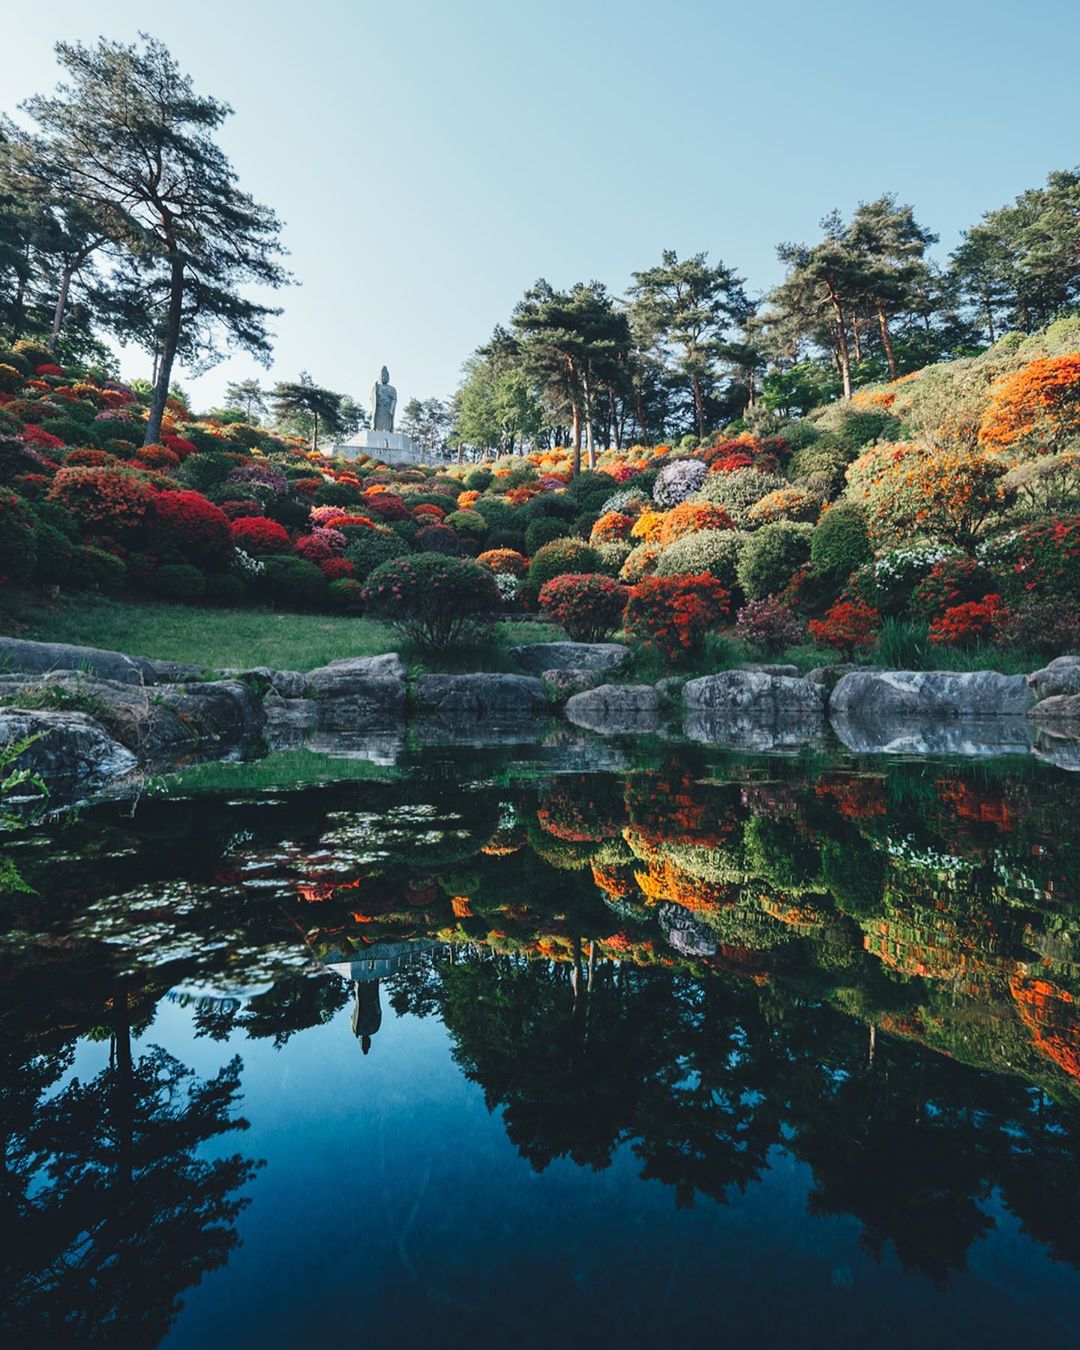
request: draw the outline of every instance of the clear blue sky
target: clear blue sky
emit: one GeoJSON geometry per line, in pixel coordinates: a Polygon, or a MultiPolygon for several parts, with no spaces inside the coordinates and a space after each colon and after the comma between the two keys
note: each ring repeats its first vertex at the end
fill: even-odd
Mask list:
{"type": "MultiPolygon", "coordinates": [[[[282,293],[272,378],[293,377],[303,367],[322,383],[365,399],[379,366],[386,361],[401,397],[450,394],[463,361],[539,275],[559,285],[596,277],[621,294],[633,270],[653,264],[664,247],[725,259],[759,292],[777,280],[776,242],[813,237],[821,215],[892,189],[940,236],[943,255],[979,214],[1080,160],[1076,99],[1080,6],[1073,0],[909,0],[889,7],[848,0],[622,0],[386,0],[190,0],[170,6],[148,0],[52,0],[8,13],[0,56],[0,103],[6,109],[57,80],[52,45],[59,38],[132,40],[140,27],[163,39],[200,88],[226,99],[236,108],[222,135],[244,187],[279,211],[298,286],[282,293]]],[[[250,359],[237,356],[197,380],[180,377],[203,407],[219,399],[227,380],[261,373],[250,359]]],[[[126,375],[147,374],[145,357],[126,354],[126,375]]]]}

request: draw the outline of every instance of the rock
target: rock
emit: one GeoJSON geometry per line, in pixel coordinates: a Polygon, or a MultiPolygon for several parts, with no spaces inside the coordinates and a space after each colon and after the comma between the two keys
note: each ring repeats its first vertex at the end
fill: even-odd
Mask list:
{"type": "Polygon", "coordinates": [[[616,643],[578,643],[560,642],[529,644],[510,648],[510,656],[522,669],[531,674],[535,674],[554,669],[566,670],[570,669],[604,671],[614,670],[625,662],[629,654],[628,650],[624,645],[616,643]]]}
{"type": "Polygon", "coordinates": [[[205,667],[183,662],[160,660],[150,658],[136,657],[131,658],[143,673],[144,682],[152,684],[161,683],[180,683],[201,680],[208,676],[209,672],[205,667]]]}
{"type": "Polygon", "coordinates": [[[273,690],[284,698],[306,698],[309,692],[307,676],[299,672],[261,666],[250,668],[223,671],[223,676],[252,684],[263,693],[273,690]]]}
{"type": "Polygon", "coordinates": [[[660,698],[657,690],[652,685],[605,685],[573,695],[568,701],[565,708],[566,717],[576,725],[604,734],[650,733],[656,730],[659,723],[660,698]]]}
{"type": "Polygon", "coordinates": [[[822,688],[799,678],[749,670],[732,670],[691,680],[684,686],[683,696],[686,707],[693,710],[750,714],[763,719],[776,719],[780,714],[823,715],[825,698],[822,688]]]}
{"type": "Polygon", "coordinates": [[[556,700],[561,701],[576,693],[593,688],[602,677],[602,673],[594,670],[566,669],[551,669],[543,672],[541,677],[556,700]]]}
{"type": "Polygon", "coordinates": [[[686,957],[706,957],[716,955],[717,941],[715,933],[702,923],[691,916],[683,906],[665,904],[658,909],[658,919],[661,930],[671,948],[686,957]]]}
{"type": "Polygon", "coordinates": [[[1043,699],[1027,712],[1030,718],[1039,722],[1067,722],[1074,723],[1080,720],[1080,690],[1074,693],[1053,695],[1043,699]]]}
{"type": "Polygon", "coordinates": [[[858,668],[852,663],[842,663],[837,665],[817,667],[808,671],[804,677],[810,683],[821,686],[828,692],[832,691],[838,681],[847,673],[858,668]]]}
{"type": "Polygon", "coordinates": [[[38,735],[42,737],[17,758],[14,767],[37,773],[49,784],[55,782],[88,786],[101,784],[133,771],[137,762],[133,754],[109,735],[99,722],[82,712],[0,710],[0,746],[38,735]]]}
{"type": "Polygon", "coordinates": [[[349,693],[362,686],[365,681],[372,679],[388,679],[405,680],[406,668],[396,652],[377,656],[344,658],[307,672],[307,681],[311,691],[317,694],[326,693],[349,693]]]}
{"type": "Polygon", "coordinates": [[[1080,658],[1061,658],[1045,667],[1026,676],[1027,683],[1034,692],[1037,699],[1042,700],[1056,696],[1080,695],[1080,658]]]}
{"type": "Polygon", "coordinates": [[[994,671],[960,672],[928,671],[889,671],[868,669],[850,672],[841,678],[833,690],[829,702],[829,714],[872,726],[879,722],[902,719],[983,718],[1001,716],[1023,716],[1036,700],[1023,675],[1006,676],[994,671]]]}
{"type": "Polygon", "coordinates": [[[504,722],[546,715],[549,707],[548,694],[541,680],[523,675],[478,673],[462,675],[423,675],[417,681],[414,693],[416,707],[421,711],[461,720],[491,719],[504,722]]]}
{"type": "Polygon", "coordinates": [[[1055,669],[1074,666],[1080,666],[1080,654],[1066,654],[1053,659],[1049,662],[1046,669],[1055,669]]]}
{"type": "Polygon", "coordinates": [[[656,682],[655,688],[662,699],[675,700],[681,700],[682,692],[688,680],[687,676],[676,675],[663,677],[656,682]]]}
{"type": "Polygon", "coordinates": [[[797,667],[791,664],[743,663],[737,667],[738,670],[759,673],[770,674],[792,678],[799,678],[799,672],[797,667]]]}
{"type": "MultiPolygon", "coordinates": [[[[210,681],[187,685],[136,686],[68,671],[58,671],[23,683],[24,690],[51,691],[82,703],[85,710],[113,737],[144,762],[158,761],[176,751],[209,746],[238,745],[260,734],[264,718],[260,700],[248,686],[238,681],[210,681]]],[[[3,694],[16,702],[19,694],[9,683],[3,694]]]]}
{"type": "Polygon", "coordinates": [[[689,740],[721,747],[759,752],[794,752],[807,745],[825,742],[826,723],[820,709],[807,712],[796,710],[782,711],[773,716],[764,716],[759,713],[733,711],[729,709],[711,710],[689,710],[683,715],[683,733],[689,740]]]}
{"type": "Polygon", "coordinates": [[[830,714],[833,732],[849,750],[858,753],[915,755],[948,755],[969,758],[986,758],[1029,753],[1034,739],[1033,728],[1026,718],[1017,716],[991,717],[952,717],[923,721],[907,717],[884,716],[867,719],[850,718],[844,714],[830,714]]]}
{"type": "Polygon", "coordinates": [[[151,677],[145,673],[140,663],[119,652],[69,644],[43,643],[8,637],[0,637],[0,669],[10,672],[39,675],[56,670],[79,671],[104,679],[135,685],[152,682],[151,677]]]}

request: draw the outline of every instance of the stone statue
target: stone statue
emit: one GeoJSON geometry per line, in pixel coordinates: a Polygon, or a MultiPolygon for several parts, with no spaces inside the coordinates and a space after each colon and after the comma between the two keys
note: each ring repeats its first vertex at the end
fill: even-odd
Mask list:
{"type": "Polygon", "coordinates": [[[394,428],[394,417],[397,399],[396,389],[389,383],[388,369],[383,365],[379,380],[373,387],[371,397],[371,430],[392,432],[394,428]]]}

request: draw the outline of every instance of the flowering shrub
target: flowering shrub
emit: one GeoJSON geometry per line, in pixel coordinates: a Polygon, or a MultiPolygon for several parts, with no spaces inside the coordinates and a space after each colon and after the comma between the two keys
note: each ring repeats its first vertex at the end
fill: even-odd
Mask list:
{"type": "Polygon", "coordinates": [[[819,498],[811,493],[791,486],[768,493],[752,506],[747,513],[748,524],[759,525],[781,520],[812,522],[818,517],[821,504],[819,498]]]}
{"type": "Polygon", "coordinates": [[[707,466],[699,459],[679,459],[666,464],[660,471],[653,489],[653,499],[659,505],[665,507],[674,507],[699,489],[707,476],[707,466]]]}
{"type": "Polygon", "coordinates": [[[633,518],[629,515],[618,512],[605,512],[592,526],[589,542],[594,546],[605,543],[622,541],[628,539],[634,524],[633,518]]]}
{"type": "Polygon", "coordinates": [[[293,545],[293,550],[296,555],[317,565],[343,553],[348,543],[345,535],[336,529],[320,526],[312,530],[310,534],[298,538],[293,545]]]}
{"type": "Polygon", "coordinates": [[[979,444],[988,450],[1041,454],[1053,453],[1074,439],[1080,431],[1080,351],[1035,360],[996,383],[979,430],[979,444]]]}
{"type": "Polygon", "coordinates": [[[331,556],[318,563],[320,570],[327,581],[332,582],[342,579],[355,578],[355,569],[352,563],[342,557],[331,556]]]}
{"type": "Polygon", "coordinates": [[[230,472],[227,479],[228,483],[260,485],[269,489],[278,497],[286,496],[288,492],[288,481],[284,474],[268,464],[261,463],[238,466],[230,472]]]}
{"type": "Polygon", "coordinates": [[[479,565],[486,567],[497,575],[511,575],[519,578],[525,575],[528,569],[528,561],[523,554],[511,549],[492,549],[480,554],[476,560],[479,565]]]}
{"type": "Polygon", "coordinates": [[[633,548],[620,568],[619,576],[622,581],[633,584],[654,572],[660,557],[660,547],[653,543],[642,543],[633,548]]]}
{"type": "Polygon", "coordinates": [[[425,527],[417,532],[415,541],[417,549],[423,552],[436,552],[452,556],[458,555],[461,551],[461,541],[455,531],[443,522],[425,527]]]}
{"type": "Polygon", "coordinates": [[[769,655],[798,644],[805,638],[805,622],[775,596],[762,599],[751,600],[738,611],[734,626],[735,635],[750,646],[769,655]]]}
{"type": "Polygon", "coordinates": [[[820,620],[810,620],[809,629],[814,641],[836,648],[849,661],[857,648],[873,645],[880,623],[878,611],[870,607],[860,600],[842,600],[833,605],[820,620]]]}
{"type": "Polygon", "coordinates": [[[916,585],[938,564],[948,559],[963,556],[958,550],[945,546],[923,546],[891,550],[857,569],[851,579],[851,589],[855,596],[885,614],[896,615],[906,609],[916,585]]]}
{"type": "Polygon", "coordinates": [[[68,467],[102,467],[116,460],[108,452],[102,449],[90,447],[82,447],[69,450],[63,455],[63,464],[68,467]]]}
{"type": "Polygon", "coordinates": [[[440,651],[470,635],[489,621],[500,606],[500,597],[493,574],[470,560],[429,553],[421,553],[384,563],[371,574],[364,592],[365,611],[371,617],[383,620],[423,648],[440,651]]]}
{"type": "Polygon", "coordinates": [[[23,439],[26,444],[45,449],[54,449],[61,448],[64,443],[61,439],[33,423],[25,423],[23,430],[23,439]]]}
{"type": "Polygon", "coordinates": [[[163,535],[168,544],[193,562],[218,563],[226,561],[231,551],[230,521],[224,512],[197,492],[168,490],[158,493],[153,500],[153,515],[155,531],[163,535]]]}
{"type": "Polygon", "coordinates": [[[649,497],[639,488],[620,490],[609,497],[603,502],[600,509],[602,515],[609,513],[617,513],[637,517],[649,504],[649,497]]]}
{"type": "Polygon", "coordinates": [[[7,581],[25,580],[33,571],[37,557],[37,535],[35,518],[30,508],[18,494],[5,490],[0,490],[0,578],[7,581]]]}
{"type": "Polygon", "coordinates": [[[1027,594],[1007,609],[999,609],[995,617],[993,637],[1002,646],[1051,656],[1080,651],[1080,608],[1073,600],[1027,594]]]}
{"type": "Polygon", "coordinates": [[[401,497],[395,494],[384,491],[377,491],[370,494],[365,494],[364,511],[373,511],[382,519],[387,521],[411,519],[411,512],[401,497]]]}
{"type": "Polygon", "coordinates": [[[1001,596],[996,594],[989,594],[979,601],[969,602],[949,608],[930,625],[930,641],[941,645],[970,646],[990,636],[1001,612],[1001,596]]]}
{"type": "Polygon", "coordinates": [[[639,539],[649,542],[658,542],[666,515],[664,512],[659,512],[646,508],[640,513],[631,530],[631,538],[639,539]]]}
{"type": "Polygon", "coordinates": [[[1080,515],[1055,518],[1017,530],[1004,537],[988,542],[977,550],[978,557],[1000,575],[1005,594],[1011,598],[1018,598],[1026,594],[1069,599],[1080,606],[1080,515]]]}
{"type": "Polygon", "coordinates": [[[589,573],[599,571],[599,560],[594,550],[582,541],[569,539],[559,539],[546,544],[537,551],[530,564],[528,578],[533,587],[539,589],[546,582],[558,575],[569,573],[589,573]]]}
{"type": "Polygon", "coordinates": [[[600,641],[611,634],[619,625],[626,598],[625,589],[611,577],[594,574],[566,574],[554,578],[544,584],[539,593],[540,606],[545,615],[565,629],[571,640],[586,642],[600,641]]]}
{"type": "Polygon", "coordinates": [[[504,606],[508,607],[514,604],[517,599],[521,582],[521,578],[512,574],[503,572],[494,574],[497,589],[504,606]]]}
{"type": "Polygon", "coordinates": [[[730,591],[737,586],[737,570],[739,555],[749,536],[746,532],[733,530],[706,531],[683,537],[660,554],[655,570],[658,576],[691,575],[707,572],[715,577],[730,591]]]}
{"type": "Polygon", "coordinates": [[[251,555],[277,554],[289,552],[290,542],[288,531],[276,521],[264,516],[246,516],[233,520],[230,527],[231,537],[236,547],[251,555]]]}
{"type": "Polygon", "coordinates": [[[997,590],[997,584],[992,572],[983,564],[967,556],[957,555],[936,564],[916,587],[911,597],[911,613],[915,618],[930,621],[941,616],[946,610],[971,601],[977,601],[997,590]]]}
{"type": "Polygon", "coordinates": [[[750,509],[768,495],[790,486],[782,476],[754,468],[742,468],[732,472],[720,474],[710,473],[698,499],[722,506],[728,513],[735,525],[740,528],[748,528],[754,524],[749,515],[750,509]]]}
{"type": "Polygon", "coordinates": [[[46,498],[68,510],[86,527],[107,526],[110,531],[134,529],[142,523],[152,503],[153,493],[148,483],[130,471],[108,467],[63,467],[56,474],[46,498]]]}
{"type": "Polygon", "coordinates": [[[660,521],[658,540],[662,548],[666,548],[683,537],[704,531],[717,531],[734,528],[729,513],[721,507],[705,502],[684,502],[665,514],[660,521]]]}
{"type": "Polygon", "coordinates": [[[728,591],[709,574],[695,575],[645,578],[630,590],[623,621],[627,634],[647,647],[658,649],[667,660],[676,663],[689,659],[700,650],[706,634],[719,624],[728,612],[728,591]]]}
{"type": "Polygon", "coordinates": [[[141,447],[138,456],[138,462],[139,466],[150,470],[161,469],[168,471],[177,467],[180,462],[180,456],[174,451],[163,445],[154,444],[141,447]]]}

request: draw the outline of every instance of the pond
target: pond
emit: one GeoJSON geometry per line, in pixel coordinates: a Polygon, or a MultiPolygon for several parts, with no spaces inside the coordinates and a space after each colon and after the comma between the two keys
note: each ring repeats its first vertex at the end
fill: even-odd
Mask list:
{"type": "Polygon", "coordinates": [[[977,1346],[1073,1342],[1080,1299],[1080,778],[1026,756],[976,761],[852,756],[817,750],[779,757],[646,741],[636,745],[411,749],[390,766],[296,751],[251,764],[207,765],[150,785],[137,801],[99,801],[5,839],[5,856],[31,889],[0,900],[4,1251],[0,1330],[9,1344],[306,1346],[328,1337],[371,1346],[757,1344],[977,1346]]]}

